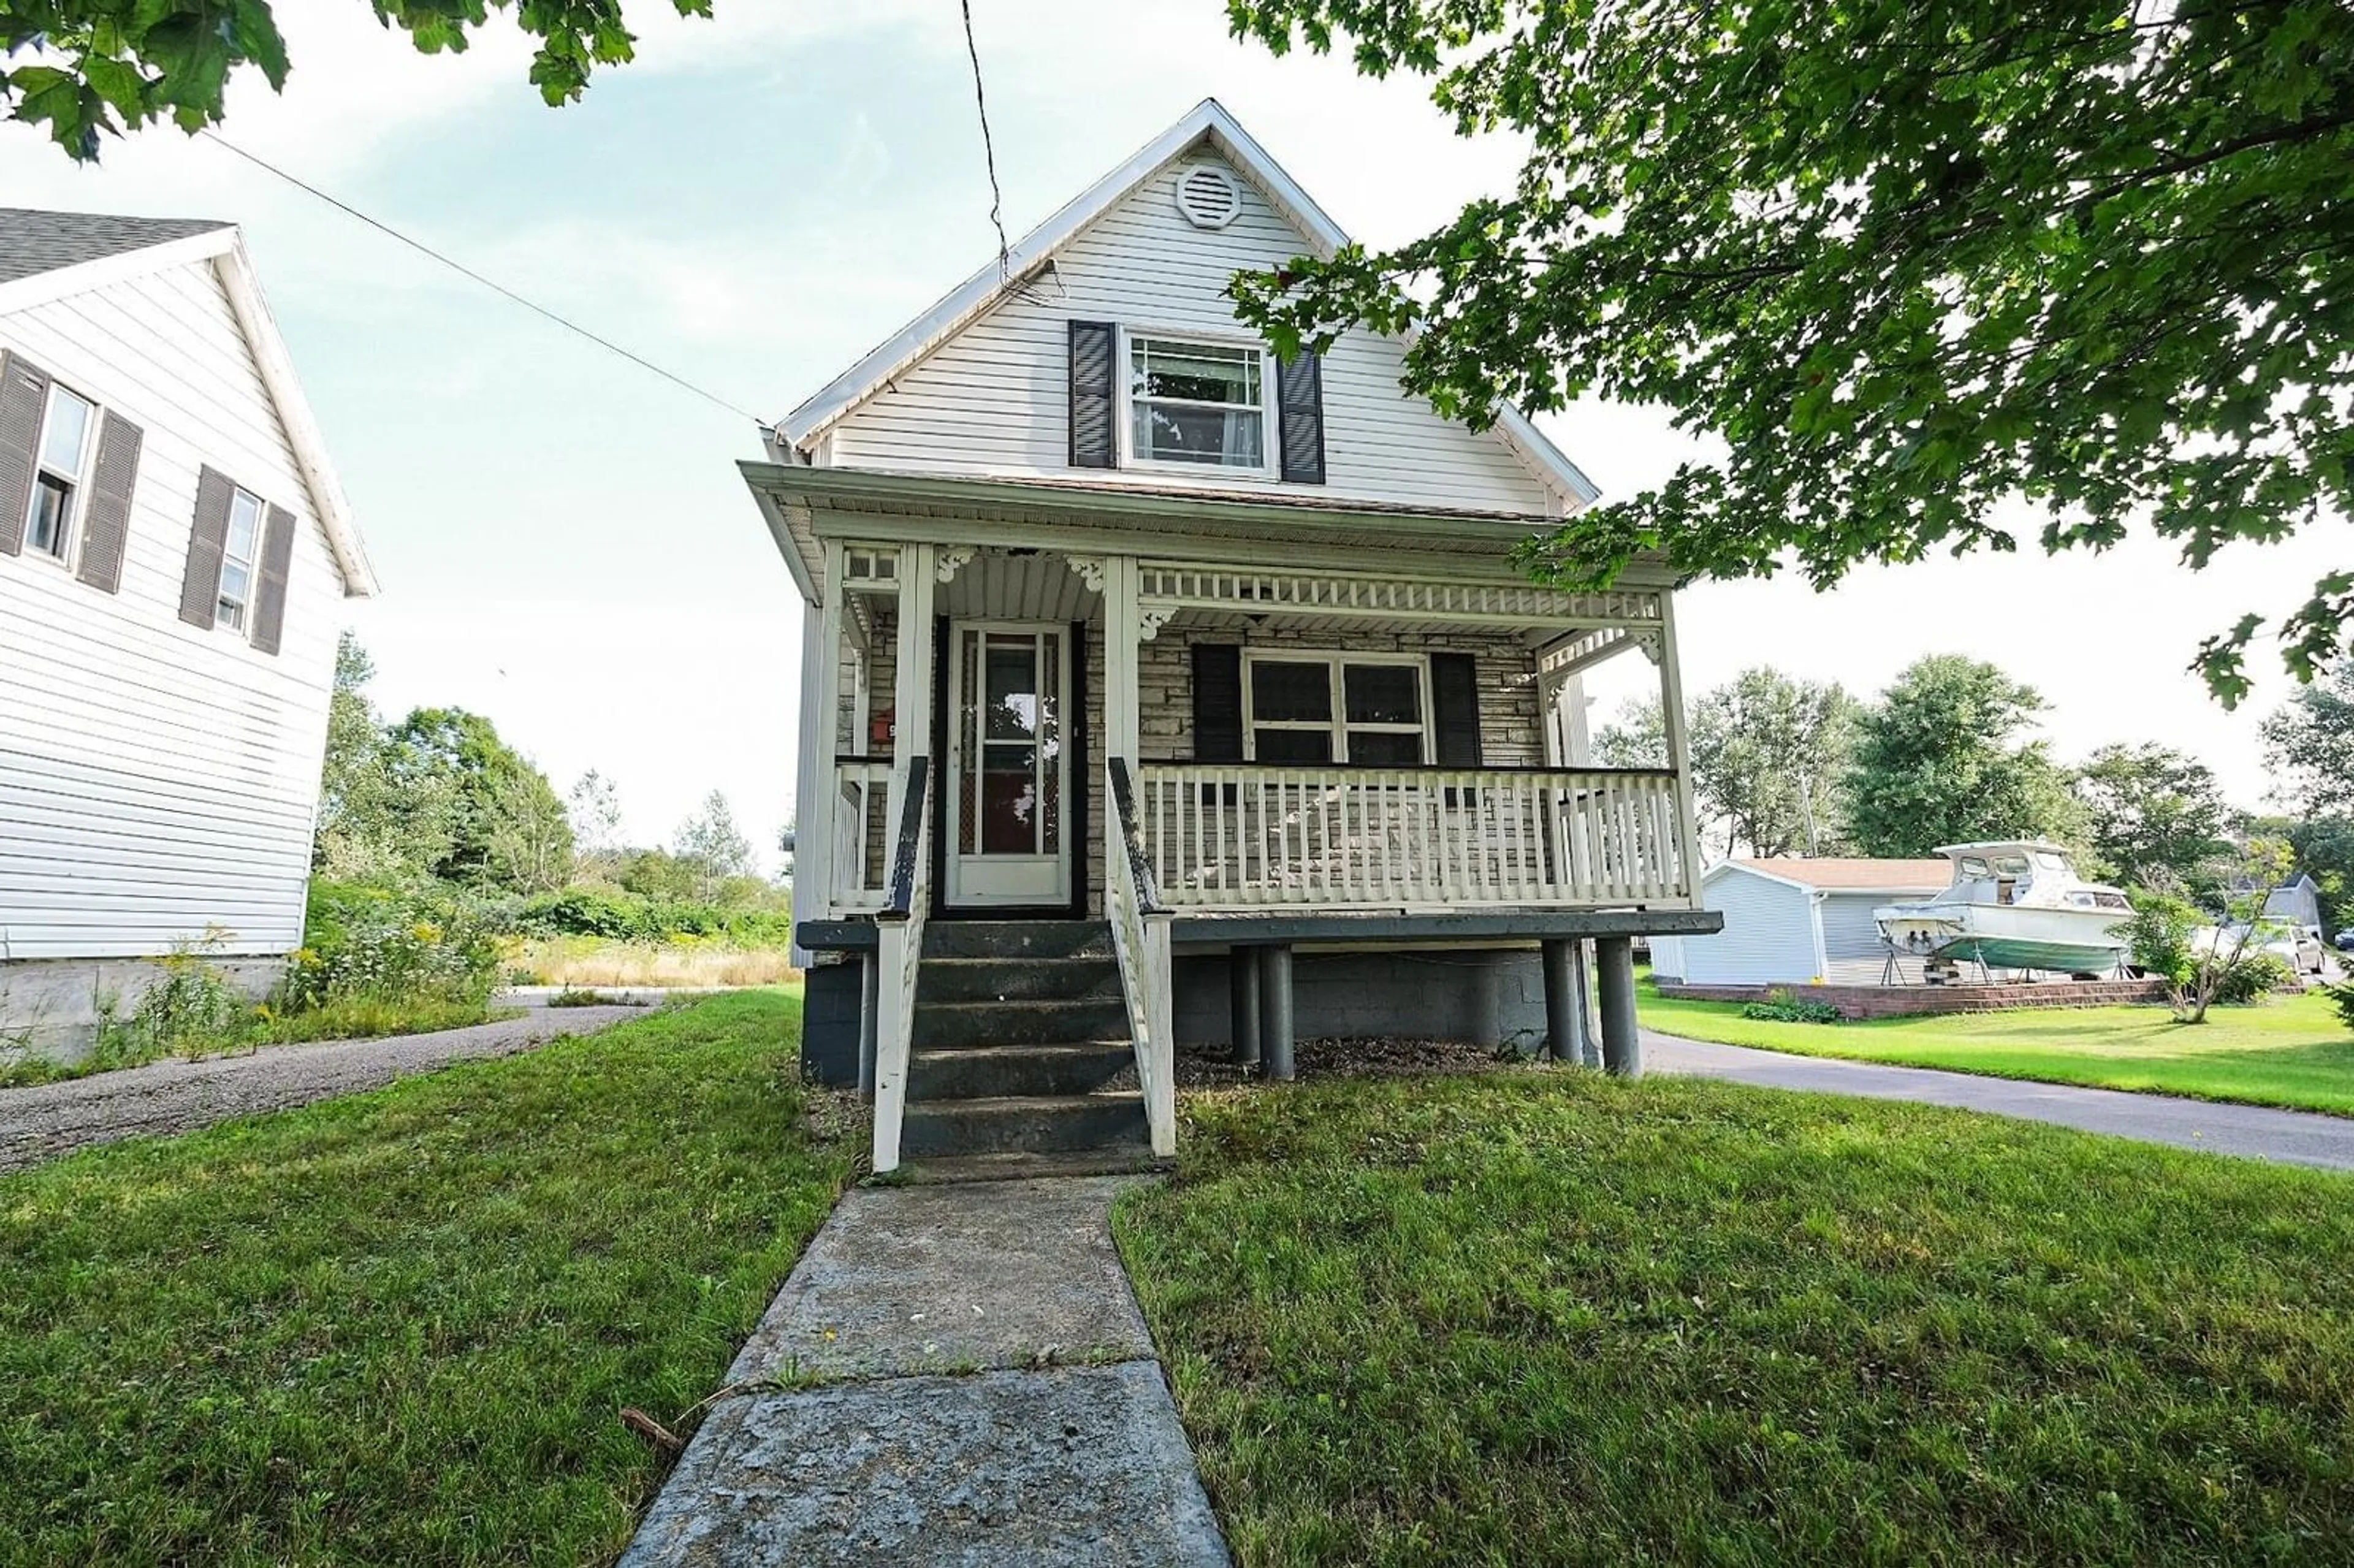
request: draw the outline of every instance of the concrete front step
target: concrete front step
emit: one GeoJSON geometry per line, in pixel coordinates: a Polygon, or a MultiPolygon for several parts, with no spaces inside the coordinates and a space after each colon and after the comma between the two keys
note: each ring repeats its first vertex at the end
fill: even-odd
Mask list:
{"type": "Polygon", "coordinates": [[[927,954],[919,969],[917,992],[918,1005],[935,1001],[1119,1000],[1121,996],[1118,962],[1110,957],[1023,958],[936,957],[927,954]]]}
{"type": "Polygon", "coordinates": [[[1150,1142],[1149,1122],[1141,1095],[1134,1092],[912,1101],[906,1107],[900,1150],[907,1159],[1025,1152],[1037,1153],[1093,1150],[1150,1142]]]}
{"type": "Polygon", "coordinates": [[[992,1097],[1086,1095],[1099,1089],[1135,1062],[1133,1045],[1125,1040],[1095,1043],[972,1047],[915,1053],[910,1061],[908,1095],[911,1101],[992,1097]]]}
{"type": "Polygon", "coordinates": [[[925,958],[1056,959],[1083,956],[1109,957],[1112,952],[1108,925],[1099,920],[998,920],[935,919],[927,924],[924,938],[925,958]]]}
{"type": "Polygon", "coordinates": [[[943,1184],[1163,1172],[1174,1169],[1175,1160],[1154,1155],[1148,1145],[1140,1142],[1089,1150],[1046,1152],[1013,1152],[938,1157],[905,1163],[899,1169],[899,1179],[919,1184],[943,1184]]]}
{"type": "Polygon", "coordinates": [[[1090,1043],[1129,1038],[1129,1023],[1123,1000],[1089,998],[1076,1000],[992,1001],[918,1002],[911,1044],[916,1050],[1090,1043]]]}

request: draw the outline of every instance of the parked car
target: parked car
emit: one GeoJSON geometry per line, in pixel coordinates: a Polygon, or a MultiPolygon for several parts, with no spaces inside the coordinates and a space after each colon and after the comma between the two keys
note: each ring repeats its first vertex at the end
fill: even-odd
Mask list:
{"type": "Polygon", "coordinates": [[[2251,938],[2244,924],[2201,927],[2191,938],[2194,948],[2228,952],[2244,942],[2242,956],[2266,955],[2276,959],[2299,978],[2324,972],[2326,951],[2318,927],[2292,926],[2281,921],[2261,921],[2251,938]]]}
{"type": "Polygon", "coordinates": [[[2335,945],[2340,952],[2354,953],[2354,927],[2339,931],[2335,945]]]}

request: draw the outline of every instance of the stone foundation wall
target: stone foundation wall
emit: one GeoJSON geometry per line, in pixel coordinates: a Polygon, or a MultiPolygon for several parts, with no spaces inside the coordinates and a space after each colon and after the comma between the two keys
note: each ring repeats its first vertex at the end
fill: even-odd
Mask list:
{"type": "Polygon", "coordinates": [[[1899,1016],[2163,1002],[2168,992],[2162,980],[2066,981],[2021,984],[1893,987],[1782,984],[1769,986],[1659,984],[1659,995],[1672,999],[1742,1002],[1763,1000],[1776,991],[1836,1007],[1844,1017],[1854,1020],[1899,1016]]]}
{"type": "MultiPolygon", "coordinates": [[[[104,1016],[124,1017],[133,1012],[147,991],[164,978],[165,970],[159,960],[111,959],[0,961],[0,1060],[21,1052],[72,1062],[89,1052],[104,1016]]],[[[267,995],[286,972],[284,959],[215,959],[207,962],[239,991],[257,1001],[267,995]]]]}

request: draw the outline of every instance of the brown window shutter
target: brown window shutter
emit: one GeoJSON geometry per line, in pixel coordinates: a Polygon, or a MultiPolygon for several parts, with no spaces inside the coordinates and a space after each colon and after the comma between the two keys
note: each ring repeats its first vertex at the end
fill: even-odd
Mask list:
{"type": "Polygon", "coordinates": [[[216,623],[227,529],[235,487],[227,477],[207,465],[200,472],[179,616],[188,624],[209,629],[216,623]]]}
{"type": "Polygon", "coordinates": [[[252,624],[251,645],[264,653],[276,654],[280,648],[295,525],[293,514],[274,504],[268,509],[260,564],[260,579],[252,624]]]}
{"type": "Polygon", "coordinates": [[[1192,700],[1193,760],[1200,762],[1240,762],[1244,758],[1242,649],[1239,645],[1196,643],[1191,649],[1193,683],[1192,700]]]}
{"type": "Polygon", "coordinates": [[[128,537],[132,504],[143,437],[141,428],[109,411],[103,417],[96,458],[85,508],[79,571],[80,580],[111,594],[119,591],[128,537]]]}
{"type": "Polygon", "coordinates": [[[1113,323],[1072,320],[1068,324],[1069,365],[1069,464],[1075,468],[1111,469],[1118,466],[1117,397],[1117,329],[1113,323]]]}
{"type": "Polygon", "coordinates": [[[31,500],[39,434],[50,380],[48,375],[15,355],[0,352],[0,555],[16,556],[22,553],[26,521],[31,500]]]}
{"type": "Polygon", "coordinates": [[[1321,484],[1326,482],[1320,355],[1304,347],[1289,362],[1278,362],[1278,382],[1281,479],[1287,482],[1321,484]]]}
{"type": "Polygon", "coordinates": [[[1482,761],[1482,740],[1476,658],[1466,652],[1434,652],[1429,655],[1437,761],[1443,765],[1479,767],[1482,761]]]}

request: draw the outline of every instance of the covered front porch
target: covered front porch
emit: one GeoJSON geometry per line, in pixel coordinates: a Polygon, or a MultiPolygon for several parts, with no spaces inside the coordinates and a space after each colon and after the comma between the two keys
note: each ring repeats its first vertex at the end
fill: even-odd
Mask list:
{"type": "Polygon", "coordinates": [[[1281,1077],[1296,1034],[1325,1030],[1292,1006],[1294,969],[1347,953],[1480,953],[1543,977],[1544,1044],[1568,1059],[1596,1060],[1602,1040],[1622,1040],[1616,1065],[1634,1066],[1630,938],[1645,932],[1702,928],[1670,591],[1662,574],[1602,593],[1564,593],[1521,580],[1501,558],[1508,538],[1390,516],[1193,497],[1139,528],[1135,495],[1073,493],[1076,487],[786,470],[753,477],[811,591],[802,683],[803,753],[832,762],[801,770],[797,895],[805,946],[855,955],[863,1078],[877,1095],[877,1167],[897,1154],[892,1097],[904,1087],[928,928],[949,921],[1090,921],[1106,930],[1156,1150],[1174,1147],[1168,1066],[1181,1023],[1201,1039],[1204,985],[1219,985],[1231,1048],[1281,1077]],[[1621,770],[1593,766],[1586,745],[1585,678],[1612,659],[1638,661],[1663,696],[1669,767],[1621,770]],[[1586,962],[1599,967],[1599,1025],[1587,1018],[1586,962]]]}

